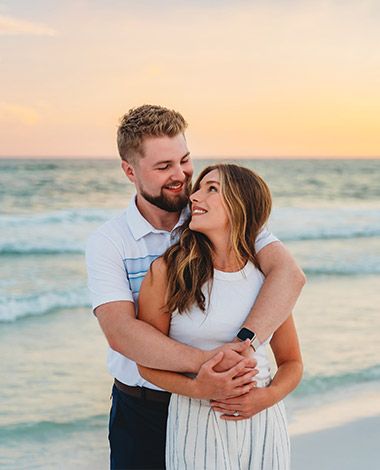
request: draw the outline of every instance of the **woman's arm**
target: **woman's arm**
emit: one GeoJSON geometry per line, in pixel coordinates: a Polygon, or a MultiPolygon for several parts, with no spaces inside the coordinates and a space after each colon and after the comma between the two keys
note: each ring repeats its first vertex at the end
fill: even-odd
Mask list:
{"type": "Polygon", "coordinates": [[[297,387],[302,377],[303,367],[301,354],[293,316],[290,316],[274,334],[270,344],[274,354],[278,369],[269,387],[261,388],[256,388],[244,395],[226,400],[220,401],[213,401],[212,405],[215,410],[224,413],[222,418],[228,420],[238,420],[248,418],[273,405],[282,399],[297,387]],[[238,411],[240,416],[236,417],[230,415],[235,411],[238,411]]]}
{"type": "MultiPolygon", "coordinates": [[[[195,398],[220,399],[230,396],[238,396],[252,389],[252,378],[256,372],[252,368],[250,359],[244,359],[226,372],[215,372],[213,368],[223,359],[225,353],[219,352],[202,365],[195,379],[173,372],[153,369],[138,365],[140,374],[148,381],[168,391],[195,398]],[[240,378],[236,376],[246,371],[240,378]]],[[[159,257],[152,265],[143,282],[139,293],[138,312],[139,319],[149,323],[167,336],[170,328],[170,315],[166,308],[167,275],[165,262],[159,257]]]]}
{"type": "Polygon", "coordinates": [[[292,256],[286,248],[281,242],[275,242],[266,246],[257,253],[257,257],[261,269],[265,276],[265,281],[251,310],[243,325],[256,333],[260,342],[264,341],[274,332],[278,329],[283,322],[289,317],[306,281],[306,277],[292,256]]]}

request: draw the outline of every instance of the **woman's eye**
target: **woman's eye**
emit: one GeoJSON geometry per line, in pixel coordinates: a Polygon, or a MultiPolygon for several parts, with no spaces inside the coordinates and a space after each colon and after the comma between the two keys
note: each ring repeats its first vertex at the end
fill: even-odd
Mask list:
{"type": "Polygon", "coordinates": [[[209,186],[209,192],[217,192],[218,190],[216,186],[211,186],[213,185],[209,186]]]}

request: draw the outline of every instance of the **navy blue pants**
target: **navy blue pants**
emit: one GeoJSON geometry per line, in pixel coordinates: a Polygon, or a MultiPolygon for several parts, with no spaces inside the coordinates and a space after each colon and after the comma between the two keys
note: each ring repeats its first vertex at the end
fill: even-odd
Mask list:
{"type": "Polygon", "coordinates": [[[109,439],[111,452],[110,461],[111,470],[140,469],[165,470],[165,454],[166,428],[168,409],[168,405],[164,403],[132,397],[119,390],[114,384],[112,392],[112,404],[109,425],[109,439]]]}

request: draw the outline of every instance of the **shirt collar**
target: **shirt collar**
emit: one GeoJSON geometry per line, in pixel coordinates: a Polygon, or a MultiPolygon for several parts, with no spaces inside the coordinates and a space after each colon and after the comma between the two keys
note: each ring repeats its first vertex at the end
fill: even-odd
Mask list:
{"type": "Polygon", "coordinates": [[[178,227],[182,225],[189,216],[190,215],[190,211],[187,205],[181,212],[179,219],[177,223],[171,232],[168,232],[164,230],[157,229],[150,224],[143,216],[138,209],[136,203],[136,195],[134,195],[131,200],[127,208],[126,212],[128,224],[135,240],[138,240],[143,237],[150,233],[173,233],[178,227]]]}

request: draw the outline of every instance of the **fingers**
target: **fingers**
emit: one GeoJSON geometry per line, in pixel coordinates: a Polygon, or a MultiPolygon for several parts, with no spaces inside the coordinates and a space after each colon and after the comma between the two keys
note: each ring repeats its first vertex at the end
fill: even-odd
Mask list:
{"type": "Polygon", "coordinates": [[[237,421],[247,419],[250,417],[239,416],[237,417],[231,415],[225,414],[224,414],[219,417],[222,419],[228,421],[237,421]]]}
{"type": "Polygon", "coordinates": [[[254,386],[254,381],[252,380],[255,374],[255,370],[251,370],[249,371],[243,375],[241,375],[233,379],[233,383],[235,387],[238,387],[244,385],[250,385],[254,386]]]}
{"type": "Polygon", "coordinates": [[[239,387],[234,388],[229,397],[227,398],[233,398],[238,396],[247,394],[254,388],[254,384],[250,383],[239,387]]]}
{"type": "Polygon", "coordinates": [[[217,354],[203,364],[202,367],[206,368],[211,369],[221,362],[223,358],[224,354],[221,350],[217,354]]]}
{"type": "Polygon", "coordinates": [[[259,371],[256,369],[254,369],[250,367],[248,367],[244,368],[239,374],[238,373],[236,377],[239,377],[245,375],[246,373],[251,371],[254,375],[258,375],[257,374],[259,371]]]}
{"type": "Polygon", "coordinates": [[[236,396],[234,397],[222,400],[210,400],[210,404],[211,406],[215,406],[222,407],[230,405],[236,409],[240,407],[244,406],[247,397],[240,396],[236,396]]]}
{"type": "Polygon", "coordinates": [[[222,408],[216,408],[216,407],[212,409],[217,412],[221,413],[221,414],[220,418],[225,420],[236,421],[242,420],[244,419],[248,419],[250,416],[241,411],[237,409],[235,409],[230,412],[228,412],[222,408]],[[239,416],[234,416],[233,413],[235,411],[239,411],[239,416]]]}
{"type": "Polygon", "coordinates": [[[231,413],[231,415],[234,411],[243,412],[242,406],[244,406],[242,404],[238,403],[234,405],[228,404],[223,404],[213,405],[212,408],[213,410],[225,413],[231,413]]]}
{"type": "MultiPolygon", "coordinates": [[[[244,370],[247,366],[249,359],[243,359],[237,364],[233,367],[224,373],[227,378],[231,378],[231,379],[235,377],[244,370]]],[[[255,375],[254,373],[252,376],[255,375]]]]}
{"type": "Polygon", "coordinates": [[[230,343],[231,349],[235,351],[240,353],[240,352],[244,351],[250,347],[250,343],[251,344],[249,339],[244,340],[246,341],[240,342],[230,343]]]}
{"type": "Polygon", "coordinates": [[[246,367],[248,368],[252,368],[256,367],[257,363],[256,359],[252,357],[246,358],[243,357],[244,360],[245,358],[246,363],[246,367]]]}
{"type": "MultiPolygon", "coordinates": [[[[216,412],[217,412],[228,415],[232,415],[234,412],[235,411],[239,411],[238,409],[227,410],[223,408],[219,407],[212,407],[212,409],[216,412]]],[[[240,411],[239,413],[240,416],[240,411]]]]}

